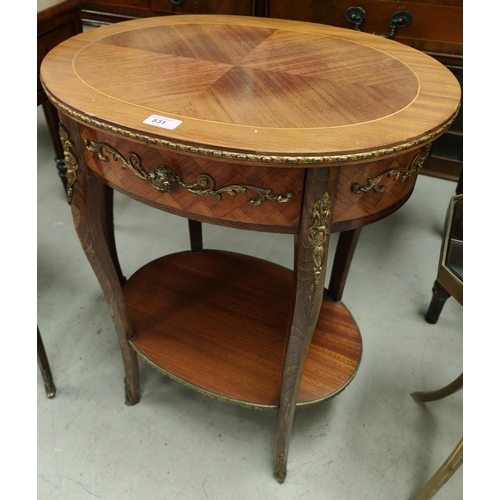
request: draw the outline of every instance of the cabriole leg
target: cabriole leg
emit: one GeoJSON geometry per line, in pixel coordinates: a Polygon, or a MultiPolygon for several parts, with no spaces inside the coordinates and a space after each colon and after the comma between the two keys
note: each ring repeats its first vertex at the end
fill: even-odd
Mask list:
{"type": "Polygon", "coordinates": [[[294,283],[294,295],[288,339],[283,370],[281,392],[278,413],[276,437],[275,476],[279,483],[284,483],[287,473],[287,462],[290,438],[296,406],[297,395],[312,336],[315,329],[323,298],[326,262],[328,252],[330,217],[331,217],[333,192],[335,193],[336,171],[332,169],[334,178],[330,180],[330,168],[320,168],[308,170],[307,175],[300,228],[295,244],[294,283]]]}
{"type": "Polygon", "coordinates": [[[136,353],[128,342],[134,333],[127,312],[122,287],[122,278],[114,245],[114,238],[109,238],[112,225],[109,213],[110,198],[108,189],[101,181],[85,164],[82,144],[78,124],[61,116],[60,136],[63,147],[67,172],[67,194],[71,207],[75,228],[84,251],[94,271],[103,291],[112,315],[124,362],[126,405],[136,404],[140,399],[138,362],[136,353]]]}

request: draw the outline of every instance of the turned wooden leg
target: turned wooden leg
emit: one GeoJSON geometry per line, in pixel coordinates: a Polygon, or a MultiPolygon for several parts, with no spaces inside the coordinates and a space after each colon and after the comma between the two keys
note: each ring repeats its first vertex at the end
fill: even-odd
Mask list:
{"type": "Polygon", "coordinates": [[[280,484],[286,480],[289,443],[296,406],[296,401],[303,369],[322,303],[329,238],[329,228],[332,200],[328,192],[334,192],[334,188],[328,189],[336,180],[336,170],[332,168],[334,179],[329,183],[330,169],[326,168],[308,169],[299,233],[295,241],[294,286],[294,297],[292,307],[291,322],[288,328],[289,334],[286,349],[278,414],[276,436],[275,477],[280,484]]]}
{"type": "Polygon", "coordinates": [[[54,398],[56,393],[56,388],[54,384],[52,375],[50,367],[46,353],[41,335],[38,326],[37,328],[37,351],[38,365],[43,378],[45,387],[46,395],[49,398],[54,398]]]}
{"type": "Polygon", "coordinates": [[[331,274],[328,292],[330,296],[334,301],[339,302],[341,301],[345,285],[354,253],[361,233],[361,227],[352,230],[341,232],[339,236],[331,274]]]}
{"type": "Polygon", "coordinates": [[[47,98],[42,104],[42,106],[56,156],[55,161],[59,176],[63,184],[65,192],[67,188],[66,169],[64,155],[59,136],[59,117],[56,109],[47,98]]]}
{"type": "Polygon", "coordinates": [[[433,295],[427,312],[425,318],[426,322],[433,324],[437,323],[438,320],[443,308],[446,301],[451,296],[445,288],[436,280],[434,283],[432,290],[433,295]]]}
{"type": "Polygon", "coordinates": [[[70,202],[75,228],[84,251],[97,277],[109,306],[117,334],[124,362],[126,405],[136,404],[140,400],[139,371],[137,355],[128,341],[133,335],[133,329],[127,313],[121,282],[122,278],[114,245],[114,240],[109,233],[111,229],[110,217],[108,213],[110,197],[106,187],[101,181],[80,159],[84,158],[83,145],[77,123],[61,117],[60,134],[66,161],[68,185],[68,198],[70,202]]]}
{"type": "Polygon", "coordinates": [[[463,437],[453,451],[438,470],[426,484],[417,494],[412,500],[428,500],[432,498],[453,475],[463,463],[463,437]]]}
{"type": "Polygon", "coordinates": [[[453,394],[457,392],[463,388],[463,373],[452,382],[446,386],[440,389],[434,391],[426,392],[415,392],[411,394],[414,400],[420,403],[433,401],[441,399],[453,394]]]}
{"type": "Polygon", "coordinates": [[[202,253],[203,251],[202,227],[202,223],[196,220],[188,219],[190,240],[191,250],[194,253],[202,253]]]}

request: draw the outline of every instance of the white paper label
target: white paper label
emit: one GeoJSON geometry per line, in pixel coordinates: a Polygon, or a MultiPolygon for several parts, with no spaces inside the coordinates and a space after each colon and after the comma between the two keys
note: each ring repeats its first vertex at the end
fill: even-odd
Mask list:
{"type": "Polygon", "coordinates": [[[149,124],[158,127],[164,128],[170,130],[177,128],[182,122],[181,120],[174,119],[157,115],[151,115],[142,123],[149,124]]]}

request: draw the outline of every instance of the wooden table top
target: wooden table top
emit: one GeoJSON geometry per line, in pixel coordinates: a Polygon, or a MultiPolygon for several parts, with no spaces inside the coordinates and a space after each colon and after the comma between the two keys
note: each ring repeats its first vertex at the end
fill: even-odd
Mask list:
{"type": "Polygon", "coordinates": [[[152,139],[171,148],[244,161],[261,161],[276,164],[318,164],[367,160],[412,148],[434,139],[450,125],[459,107],[461,92],[459,84],[450,71],[431,57],[399,43],[370,34],[318,24],[262,18],[212,15],[184,15],[141,19],[101,27],[78,35],[62,43],[47,55],[41,66],[41,79],[50,98],[60,109],[85,123],[126,135],[129,130],[144,140],[152,139]],[[171,130],[143,122],[153,115],[166,118],[171,130]]]}

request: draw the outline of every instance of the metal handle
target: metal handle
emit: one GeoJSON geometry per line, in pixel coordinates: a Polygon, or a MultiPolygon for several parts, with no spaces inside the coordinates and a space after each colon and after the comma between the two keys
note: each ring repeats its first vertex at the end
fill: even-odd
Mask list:
{"type": "Polygon", "coordinates": [[[183,4],[185,0],[170,0],[171,3],[175,5],[179,5],[183,4]]]}
{"type": "Polygon", "coordinates": [[[349,22],[355,24],[355,30],[360,31],[360,26],[365,18],[366,14],[363,8],[353,6],[346,9],[345,14],[345,19],[349,22]]]}
{"type": "Polygon", "coordinates": [[[403,10],[393,13],[390,19],[389,27],[390,31],[387,35],[380,35],[386,38],[391,38],[394,34],[396,28],[402,28],[406,27],[411,24],[413,17],[410,11],[403,10]]]}
{"type": "MultiPolygon", "coordinates": [[[[385,35],[377,35],[386,38],[390,38],[394,35],[396,28],[404,28],[411,24],[413,17],[412,12],[404,10],[394,12],[391,16],[389,24],[389,32],[385,35]]],[[[349,22],[355,24],[354,30],[361,31],[360,26],[366,17],[366,13],[363,8],[354,6],[345,10],[345,19],[349,22]]]]}

